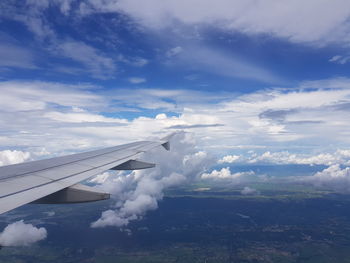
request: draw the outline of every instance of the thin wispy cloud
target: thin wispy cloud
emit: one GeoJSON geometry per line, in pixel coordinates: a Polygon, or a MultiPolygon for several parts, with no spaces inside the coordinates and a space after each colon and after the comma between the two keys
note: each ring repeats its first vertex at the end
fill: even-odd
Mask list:
{"type": "Polygon", "coordinates": [[[136,77],[132,77],[128,79],[129,82],[133,84],[138,84],[145,83],[146,81],[146,79],[144,78],[136,77]]]}

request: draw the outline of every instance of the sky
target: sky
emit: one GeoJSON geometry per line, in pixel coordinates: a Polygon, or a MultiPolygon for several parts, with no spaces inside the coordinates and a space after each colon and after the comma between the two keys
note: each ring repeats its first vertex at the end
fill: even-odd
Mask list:
{"type": "MultiPolygon", "coordinates": [[[[165,188],[178,184],[189,178],[208,180],[241,180],[246,177],[259,177],[252,171],[231,171],[229,166],[239,164],[270,164],[322,165],[326,168],[304,181],[321,186],[325,184],[339,191],[350,190],[350,184],[350,2],[345,0],[311,0],[307,1],[263,0],[85,0],[1,0],[0,8],[0,165],[4,165],[83,151],[146,139],[157,139],[173,132],[180,132],[175,141],[175,152],[157,155],[166,165],[152,172],[120,173],[112,180],[107,173],[92,179],[123,200],[112,210],[107,210],[90,226],[99,227],[108,225],[123,226],[140,217],[148,210],[156,208],[165,188]],[[173,160],[172,165],[166,164],[167,157],[173,160]]],[[[33,233],[25,244],[46,238],[45,231],[19,221],[9,227],[0,237],[10,244],[18,242],[9,238],[14,228],[33,233]]],[[[256,190],[245,185],[241,194],[257,194],[256,190]]]]}
{"type": "Polygon", "coordinates": [[[287,151],[293,153],[313,155],[349,148],[350,75],[349,28],[350,5],[348,1],[296,1],[220,0],[215,2],[206,0],[171,1],[155,0],[140,1],[132,0],[89,0],[85,1],[65,0],[30,0],[22,1],[6,0],[0,2],[0,123],[0,149],[5,150],[19,150],[34,153],[38,156],[50,154],[57,155],[147,138],[157,137],[179,130],[194,133],[200,147],[218,156],[226,154],[246,154],[250,151],[264,152],[269,151],[276,152],[287,151]]]}

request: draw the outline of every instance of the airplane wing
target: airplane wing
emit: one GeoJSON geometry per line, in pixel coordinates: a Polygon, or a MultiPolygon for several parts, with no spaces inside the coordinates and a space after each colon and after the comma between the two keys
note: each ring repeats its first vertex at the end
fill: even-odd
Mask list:
{"type": "Polygon", "coordinates": [[[111,196],[107,193],[100,192],[93,188],[78,183],[91,177],[107,170],[132,170],[150,168],[155,166],[154,164],[146,163],[136,159],[140,154],[161,145],[169,151],[169,138],[172,136],[168,136],[158,141],[141,141],[93,151],[48,159],[28,162],[0,167],[0,214],[4,213],[8,211],[28,203],[68,203],[87,202],[107,199],[111,196]]]}

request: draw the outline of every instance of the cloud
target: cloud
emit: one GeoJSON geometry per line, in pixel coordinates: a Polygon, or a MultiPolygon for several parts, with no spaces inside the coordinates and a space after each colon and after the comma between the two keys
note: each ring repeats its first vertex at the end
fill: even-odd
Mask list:
{"type": "Polygon", "coordinates": [[[282,121],[281,122],[285,120],[287,116],[297,112],[297,110],[296,109],[286,110],[283,109],[279,110],[273,110],[269,109],[269,110],[264,111],[259,114],[259,117],[262,118],[270,119],[278,121],[282,121]]]}
{"type": "Polygon", "coordinates": [[[0,83],[0,87],[2,94],[0,101],[3,106],[2,111],[11,111],[13,112],[43,110],[51,106],[58,105],[62,107],[82,107],[80,108],[89,107],[101,107],[105,102],[105,98],[93,93],[89,89],[93,87],[87,84],[79,85],[72,85],[52,82],[30,81],[4,81],[0,83]]]}
{"type": "Polygon", "coordinates": [[[350,103],[350,81],[346,77],[310,82],[304,82],[292,89],[268,89],[241,95],[228,92],[217,92],[186,90],[146,89],[134,89],[132,93],[125,89],[101,89],[97,86],[82,84],[71,85],[49,82],[32,82],[12,81],[0,82],[1,96],[0,124],[3,130],[0,136],[0,147],[7,150],[23,145],[22,151],[27,151],[31,147],[45,147],[47,152],[60,154],[64,150],[78,151],[89,148],[115,145],[144,138],[157,134],[161,136],[171,129],[192,129],[197,137],[202,148],[220,155],[246,155],[238,161],[292,163],[334,163],[327,155],[316,157],[320,160],[302,160],[323,153],[333,154],[338,149],[347,150],[350,140],[348,134],[348,124],[350,120],[346,105],[350,103]],[[269,151],[261,152],[256,156],[250,156],[246,150],[269,148],[269,151]],[[134,110],[132,117],[125,119],[119,116],[129,116],[119,110],[134,110]],[[293,156],[295,150],[306,154],[293,156]],[[281,153],[286,148],[290,149],[288,153],[281,153]],[[236,150],[227,154],[227,149],[236,150]]]}
{"type": "Polygon", "coordinates": [[[50,217],[54,216],[55,215],[55,211],[46,211],[48,212],[44,212],[44,214],[50,217]]]}
{"type": "Polygon", "coordinates": [[[128,79],[130,83],[134,84],[138,84],[145,83],[146,81],[146,79],[144,78],[134,77],[132,77],[128,79]]]}
{"type": "Polygon", "coordinates": [[[245,160],[248,163],[261,163],[284,164],[298,164],[321,165],[330,165],[339,164],[348,165],[350,162],[350,151],[345,149],[339,149],[332,153],[328,153],[326,152],[314,155],[300,154],[289,153],[288,151],[278,152],[272,152],[268,151],[261,154],[262,155],[253,154],[245,160]]]}
{"type": "Polygon", "coordinates": [[[42,227],[38,228],[30,224],[26,224],[21,220],[8,225],[0,234],[0,244],[3,246],[28,246],[39,241],[44,239],[47,237],[47,233],[46,229],[42,227]]]}
{"type": "Polygon", "coordinates": [[[125,119],[110,118],[102,116],[102,115],[90,113],[85,111],[77,112],[73,110],[73,112],[65,113],[59,112],[55,112],[51,111],[44,114],[43,116],[50,119],[60,122],[77,123],[100,123],[98,122],[105,123],[115,123],[115,125],[119,123],[120,124],[127,123],[127,120],[125,119]]]}
{"type": "Polygon", "coordinates": [[[146,66],[149,62],[149,60],[145,58],[141,57],[132,57],[126,56],[122,54],[119,54],[117,57],[117,61],[120,62],[136,67],[142,67],[146,66]]]}
{"type": "Polygon", "coordinates": [[[219,127],[224,125],[222,124],[198,124],[194,125],[174,125],[166,128],[171,129],[189,129],[202,128],[219,127]]]}
{"type": "Polygon", "coordinates": [[[254,195],[259,193],[256,189],[252,188],[246,186],[246,187],[243,188],[241,192],[242,195],[254,195]]]}
{"type": "Polygon", "coordinates": [[[346,149],[338,149],[333,152],[324,152],[319,154],[291,153],[288,151],[283,151],[275,152],[267,151],[260,154],[253,151],[250,151],[244,155],[227,155],[223,157],[217,162],[221,164],[223,163],[227,163],[262,164],[272,164],[276,165],[289,164],[312,165],[335,165],[333,164],[350,165],[350,150],[346,149]]]}
{"type": "Polygon", "coordinates": [[[172,48],[166,52],[166,56],[169,58],[173,57],[181,53],[182,51],[183,53],[183,48],[179,46],[172,48]]]}
{"type": "Polygon", "coordinates": [[[130,16],[143,25],[150,28],[158,30],[171,27],[175,25],[180,26],[206,26],[210,25],[225,30],[238,31],[248,35],[255,34],[265,34],[299,43],[307,43],[319,45],[326,44],[332,42],[348,43],[350,5],[347,1],[338,0],[330,2],[314,0],[306,2],[299,0],[293,2],[272,0],[266,1],[241,0],[237,1],[221,0],[214,2],[208,0],[172,1],[152,0],[146,1],[141,4],[138,0],[104,1],[99,1],[91,0],[83,4],[85,10],[92,12],[122,12],[130,16]]]}
{"type": "Polygon", "coordinates": [[[334,155],[326,153],[324,153],[317,155],[309,157],[303,157],[299,155],[299,156],[295,154],[291,154],[287,151],[281,152],[275,152],[273,153],[269,151],[267,151],[262,154],[252,158],[247,162],[252,163],[262,163],[285,164],[330,164],[336,161],[337,161],[337,159],[334,155]]]}
{"type": "Polygon", "coordinates": [[[29,152],[25,152],[16,150],[10,151],[12,150],[2,150],[4,151],[0,151],[0,166],[14,164],[23,162],[28,160],[31,158],[31,154],[29,152]]]}
{"type": "Polygon", "coordinates": [[[51,39],[56,37],[54,31],[43,14],[43,13],[50,5],[50,1],[43,0],[39,1],[28,0],[22,2],[20,6],[10,1],[3,2],[1,7],[3,12],[1,12],[0,17],[4,18],[22,22],[38,39],[43,40],[51,39]]]}
{"type": "Polygon", "coordinates": [[[187,67],[198,70],[227,77],[255,80],[267,83],[282,83],[283,80],[266,69],[250,63],[241,59],[237,56],[212,48],[206,47],[202,44],[193,44],[180,49],[176,48],[167,52],[167,57],[172,57],[172,62],[182,67],[187,67]]]}
{"type": "Polygon", "coordinates": [[[316,187],[335,191],[344,193],[350,191],[350,167],[343,168],[338,164],[333,164],[327,168],[317,173],[312,176],[307,176],[299,178],[293,178],[291,182],[296,182],[306,184],[310,184],[316,187]]]}
{"type": "Polygon", "coordinates": [[[225,156],[217,162],[220,164],[225,163],[233,163],[238,161],[241,157],[242,156],[236,155],[227,155],[225,156]]]}
{"type": "Polygon", "coordinates": [[[147,211],[156,209],[158,206],[158,201],[162,198],[164,189],[173,186],[177,185],[185,180],[184,179],[183,175],[173,173],[168,176],[158,179],[147,177],[143,177],[142,179],[138,180],[136,188],[129,194],[127,199],[118,204],[116,204],[121,206],[116,210],[107,210],[102,213],[101,218],[91,224],[93,228],[100,227],[111,226],[122,227],[126,226],[130,221],[142,218],[142,217],[147,211]]]}
{"type": "Polygon", "coordinates": [[[111,193],[115,200],[114,209],[105,210],[99,219],[91,224],[92,227],[102,227],[109,226],[124,227],[130,223],[130,221],[137,220],[143,217],[147,211],[156,209],[158,206],[158,201],[162,199],[164,190],[170,187],[175,186],[195,178],[213,163],[213,159],[204,152],[196,152],[193,140],[189,134],[179,133],[173,137],[171,142],[172,152],[166,152],[159,149],[145,155],[143,159],[151,158],[159,163],[154,169],[134,171],[128,174],[124,172],[119,173],[115,176],[111,177],[105,174],[96,177],[93,181],[102,183],[99,187],[111,193]]]}
{"type": "Polygon", "coordinates": [[[232,179],[236,179],[242,176],[250,175],[254,175],[254,171],[244,172],[231,173],[231,172],[228,166],[227,168],[223,168],[220,170],[214,170],[210,173],[204,173],[201,175],[201,179],[208,179],[221,180],[232,179]]]}
{"type": "Polygon", "coordinates": [[[101,79],[113,78],[116,73],[117,68],[113,59],[105,55],[100,51],[93,47],[83,42],[73,40],[69,40],[57,44],[54,48],[54,52],[61,56],[68,58],[78,63],[91,73],[93,77],[101,79]]]}
{"type": "Polygon", "coordinates": [[[350,60],[350,56],[346,55],[347,56],[336,55],[334,56],[330,59],[329,58],[329,62],[333,62],[334,63],[343,65],[349,62],[350,60]]]}

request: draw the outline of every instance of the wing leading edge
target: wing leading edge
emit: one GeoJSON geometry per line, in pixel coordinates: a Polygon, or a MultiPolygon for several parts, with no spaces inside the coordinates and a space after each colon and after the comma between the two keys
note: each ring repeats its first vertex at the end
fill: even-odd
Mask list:
{"type": "Polygon", "coordinates": [[[78,184],[80,182],[107,170],[130,170],[150,168],[156,165],[136,160],[139,155],[156,147],[162,145],[165,149],[169,150],[169,140],[171,136],[167,136],[159,141],[141,141],[93,151],[54,158],[11,165],[0,167],[0,214],[4,213],[25,204],[33,202],[40,203],[58,203],[87,202],[106,199],[109,199],[109,194],[100,192],[86,186],[78,184]]]}

